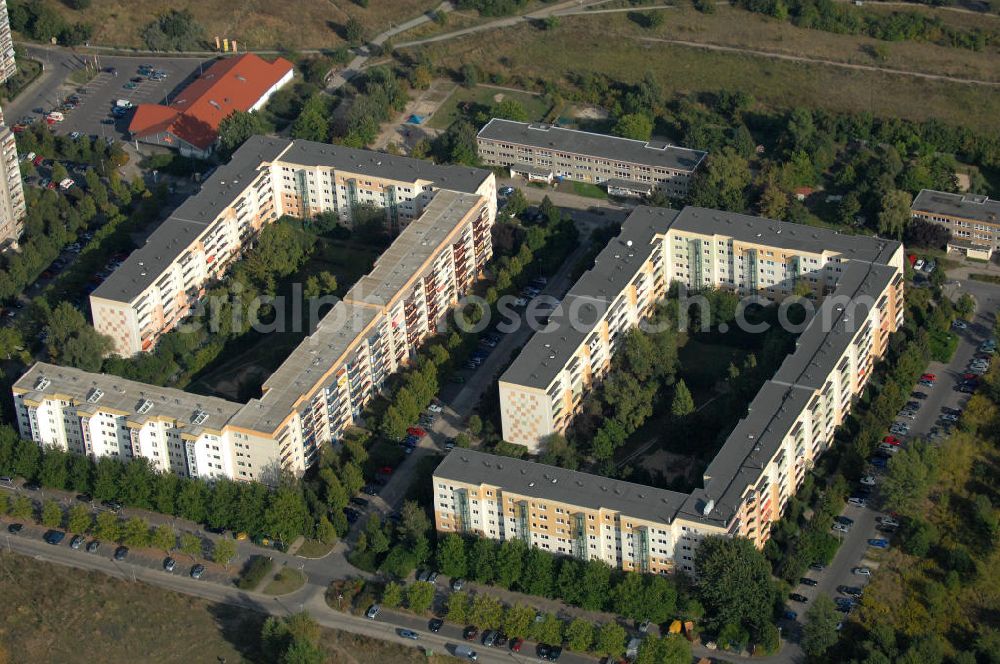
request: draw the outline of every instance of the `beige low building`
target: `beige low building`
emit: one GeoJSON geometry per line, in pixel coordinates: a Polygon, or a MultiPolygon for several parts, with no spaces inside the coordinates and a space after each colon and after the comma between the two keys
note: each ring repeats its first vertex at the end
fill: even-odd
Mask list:
{"type": "Polygon", "coordinates": [[[704,474],[702,487],[688,495],[626,483],[535,463],[455,449],[434,473],[436,527],[441,531],[467,533],[499,540],[518,538],[554,553],[601,560],[625,570],[694,572],[694,554],[700,540],[710,534],[749,538],[760,548],[817,458],[834,443],[833,432],[846,418],[903,319],[903,247],[900,243],[861,236],[847,237],[802,226],[696,208],[674,211],[639,207],[562,303],[572,306],[590,293],[588,304],[577,304],[591,319],[581,330],[537,332],[501,379],[500,391],[504,438],[538,452],[546,435],[565,430],[586,392],[606,371],[622,333],[644,317],[668,282],[721,286],[778,299],[802,282],[822,298],[791,353],[757,395],[704,474]]]}
{"type": "Polygon", "coordinates": [[[668,196],[679,199],[687,196],[693,175],[708,153],[669,144],[661,141],[642,141],[571,129],[543,123],[529,123],[493,118],[479,132],[477,138],[479,156],[483,164],[508,168],[512,177],[522,177],[529,181],[551,182],[562,178],[605,186],[610,194],[629,197],[645,197],[658,190],[668,196]]]}

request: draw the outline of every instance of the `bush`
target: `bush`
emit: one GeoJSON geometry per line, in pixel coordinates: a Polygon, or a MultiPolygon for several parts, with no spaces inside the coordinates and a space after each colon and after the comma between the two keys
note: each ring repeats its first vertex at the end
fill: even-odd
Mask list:
{"type": "Polygon", "coordinates": [[[272,571],[274,563],[272,559],[268,557],[258,555],[254,555],[249,558],[241,571],[237,585],[240,589],[247,590],[254,590],[268,574],[272,571]]]}

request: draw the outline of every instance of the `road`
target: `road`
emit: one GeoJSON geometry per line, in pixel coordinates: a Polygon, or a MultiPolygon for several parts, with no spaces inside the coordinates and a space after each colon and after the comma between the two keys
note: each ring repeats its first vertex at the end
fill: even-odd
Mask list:
{"type": "MultiPolygon", "coordinates": [[[[1000,286],[962,278],[945,289],[946,294],[955,299],[963,292],[969,292],[977,301],[976,313],[968,329],[959,333],[960,342],[950,363],[931,362],[926,371],[937,375],[937,381],[933,388],[917,387],[913,389],[928,393],[928,398],[923,400],[917,419],[908,422],[912,426],[910,438],[927,436],[937,423],[943,407],[963,408],[969,396],[953,389],[981,341],[991,335],[996,312],[1000,307],[1000,286]]],[[[868,566],[877,574],[877,562],[865,558],[870,549],[867,542],[868,538],[892,538],[876,530],[876,519],[884,513],[875,508],[878,502],[877,495],[865,508],[847,505],[841,514],[854,520],[851,531],[843,536],[843,541],[833,561],[821,572],[809,570],[806,575],[818,581],[818,585],[813,587],[799,584],[792,590],[813,600],[822,593],[836,598],[838,585],[865,586],[865,577],[851,573],[855,567],[868,566]]],[[[786,623],[786,629],[800,630],[807,605],[789,602],[787,607],[799,613],[794,625],[786,623]]]]}

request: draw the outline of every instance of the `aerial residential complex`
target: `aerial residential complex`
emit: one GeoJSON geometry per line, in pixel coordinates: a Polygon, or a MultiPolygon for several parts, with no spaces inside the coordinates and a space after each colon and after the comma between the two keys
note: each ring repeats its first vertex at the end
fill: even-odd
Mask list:
{"type": "Polygon", "coordinates": [[[197,79],[180,91],[169,104],[141,104],[137,106],[129,125],[129,131],[132,138],[148,143],[178,149],[181,155],[206,158],[213,153],[218,137],[218,129],[222,120],[233,113],[258,110],[264,107],[274,93],[293,80],[294,70],[292,63],[280,56],[271,63],[251,53],[219,60],[199,75],[197,79]]]}
{"type": "Polygon", "coordinates": [[[834,432],[869,379],[874,362],[885,353],[889,335],[898,329],[903,317],[903,247],[897,242],[862,236],[843,236],[831,231],[689,206],[681,211],[638,207],[588,271],[569,292],[546,329],[535,334],[499,382],[504,439],[537,451],[547,435],[565,430],[588,389],[605,374],[623,333],[646,318],[671,281],[690,287],[723,287],[776,300],[804,282],[823,300],[772,380],[765,384],[704,474],[703,488],[684,494],[467,450],[454,450],[434,473],[436,527],[441,531],[469,533],[496,539],[519,538],[534,546],[584,559],[596,558],[627,570],[665,572],[674,569],[693,571],[694,548],[708,534],[748,537],[761,547],[768,539],[770,523],[777,519],[816,458],[832,444],[834,432]]]}
{"type": "MultiPolygon", "coordinates": [[[[14,135],[4,119],[0,109],[0,247],[15,243],[22,233],[26,209],[16,144],[14,135]]],[[[16,64],[6,0],[0,0],[0,85],[16,74],[16,64]]]]}
{"type": "Polygon", "coordinates": [[[494,118],[479,131],[477,140],[479,155],[484,165],[508,167],[512,176],[520,176],[532,181],[550,181],[563,178],[606,186],[611,195],[647,197],[657,190],[675,199],[687,196],[692,175],[706,156],[705,152],[685,148],[658,141],[641,141],[570,129],[542,123],[526,123],[494,118]]]}
{"type": "Polygon", "coordinates": [[[1000,250],[1000,201],[991,199],[984,195],[965,193],[951,193],[925,189],[918,194],[910,207],[913,218],[943,225],[951,231],[949,250],[966,254],[973,258],[989,260],[994,250],[1000,250]]]}
{"type": "Polygon", "coordinates": [[[204,182],[201,191],[187,200],[112,274],[89,296],[94,327],[114,340],[116,353],[129,356],[152,349],[162,335],[175,328],[204,293],[206,284],[224,274],[228,266],[248,248],[262,227],[284,215],[306,218],[327,212],[337,214],[342,222],[349,225],[358,207],[384,209],[387,225],[396,233],[420,217],[441,189],[482,196],[491,225],[496,213],[495,177],[485,170],[456,166],[441,166],[420,160],[319,143],[254,136],[237,151],[228,164],[219,168],[204,182]]]}
{"type": "MultiPolygon", "coordinates": [[[[261,396],[243,404],[44,363],[37,363],[12,386],[20,434],[41,444],[94,456],[145,457],[159,470],[192,477],[274,482],[280,469],[300,473],[313,462],[322,444],[339,438],[346,426],[354,423],[388,377],[410,361],[421,344],[434,333],[452,304],[471,287],[492,254],[491,230],[496,214],[493,174],[467,169],[436,169],[435,165],[408,159],[391,161],[384,172],[371,168],[359,186],[369,190],[388,188],[404,173],[412,177],[406,209],[420,208],[370,270],[323,318],[316,328],[263,384],[261,396]],[[484,194],[433,188],[431,177],[451,174],[456,182],[473,182],[484,188],[484,194]],[[427,168],[424,175],[410,173],[411,163],[427,168]]],[[[336,152],[345,163],[368,163],[368,152],[258,138],[253,149],[312,150],[329,155],[336,152]]],[[[279,174],[298,171],[293,161],[273,161],[268,168],[279,174]]],[[[253,168],[243,182],[252,189],[260,185],[253,168]]],[[[328,183],[331,203],[336,196],[334,186],[328,183]]],[[[226,173],[228,181],[243,174],[226,173]]],[[[328,171],[316,169],[325,179],[328,171]]]]}

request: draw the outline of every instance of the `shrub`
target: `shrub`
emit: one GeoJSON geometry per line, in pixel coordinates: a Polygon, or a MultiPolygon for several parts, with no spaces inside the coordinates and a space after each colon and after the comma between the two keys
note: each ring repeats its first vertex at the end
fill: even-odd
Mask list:
{"type": "Polygon", "coordinates": [[[240,589],[247,590],[252,590],[256,588],[266,576],[270,573],[273,568],[273,560],[268,557],[258,555],[254,555],[249,558],[241,571],[237,585],[240,589]]]}

